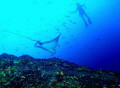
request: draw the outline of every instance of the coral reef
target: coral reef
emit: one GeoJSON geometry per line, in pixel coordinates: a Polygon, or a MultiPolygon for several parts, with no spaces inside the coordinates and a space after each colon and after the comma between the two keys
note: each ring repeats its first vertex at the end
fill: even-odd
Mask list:
{"type": "Polygon", "coordinates": [[[41,59],[34,58],[28,55],[24,55],[19,57],[17,57],[13,55],[9,55],[5,53],[4,52],[1,56],[0,54],[0,88],[120,88],[120,73],[115,73],[117,72],[98,70],[94,71],[94,70],[86,66],[79,66],[73,63],[71,63],[62,59],[57,58],[41,59]]]}

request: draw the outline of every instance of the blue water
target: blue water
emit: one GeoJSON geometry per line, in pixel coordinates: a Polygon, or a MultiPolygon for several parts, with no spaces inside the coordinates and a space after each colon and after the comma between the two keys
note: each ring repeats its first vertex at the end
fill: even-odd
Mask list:
{"type": "MultiPolygon", "coordinates": [[[[46,58],[56,57],[73,62],[79,65],[86,65],[96,70],[97,69],[108,70],[113,71],[120,72],[120,25],[120,4],[119,6],[120,0],[1,0],[0,3],[0,54],[5,53],[12,54],[18,56],[20,56],[26,54],[36,58],[46,58]],[[1,30],[2,29],[9,31],[28,37],[32,39],[38,40],[42,42],[48,41],[55,38],[56,37],[61,33],[56,49],[56,54],[53,54],[44,50],[43,49],[34,47],[35,41],[32,41],[26,38],[1,30]],[[71,14],[71,12],[75,11],[77,7],[76,7],[75,3],[80,3],[81,5],[85,4],[86,9],[84,8],[85,11],[87,15],[88,15],[92,22],[92,24],[87,27],[86,27],[84,22],[82,18],[79,14],[78,12],[71,14]]],[[[88,24],[88,19],[84,16],[85,19],[88,24]]]]}

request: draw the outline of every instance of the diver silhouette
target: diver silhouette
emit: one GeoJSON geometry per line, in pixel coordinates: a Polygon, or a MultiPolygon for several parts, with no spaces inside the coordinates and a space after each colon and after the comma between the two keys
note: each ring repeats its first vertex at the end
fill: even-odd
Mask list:
{"type": "Polygon", "coordinates": [[[93,24],[92,23],[90,19],[86,13],[84,9],[85,7],[86,9],[85,4],[83,5],[78,4],[80,3],[75,4],[77,5],[77,7],[76,11],[72,12],[74,13],[78,11],[79,11],[79,16],[81,16],[84,22],[86,27],[88,27],[88,25],[86,21],[83,16],[83,15],[87,17],[88,21],[89,24],[93,24]],[[83,9],[83,7],[84,7],[84,8],[83,9]]]}

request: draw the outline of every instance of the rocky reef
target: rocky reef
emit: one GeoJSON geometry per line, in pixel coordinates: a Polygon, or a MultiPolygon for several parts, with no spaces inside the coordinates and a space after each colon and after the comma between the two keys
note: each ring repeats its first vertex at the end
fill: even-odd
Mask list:
{"type": "Polygon", "coordinates": [[[120,88],[120,73],[118,73],[110,71],[98,70],[94,71],[93,69],[86,66],[81,66],[74,64],[76,63],[71,63],[62,59],[57,58],[41,59],[34,58],[28,55],[24,55],[19,57],[13,55],[9,55],[5,53],[4,52],[1,56],[0,54],[0,88],[120,88]]]}

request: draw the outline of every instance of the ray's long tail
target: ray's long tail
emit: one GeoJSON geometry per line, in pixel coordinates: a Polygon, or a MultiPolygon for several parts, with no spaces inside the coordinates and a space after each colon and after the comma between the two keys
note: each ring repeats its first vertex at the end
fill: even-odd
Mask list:
{"type": "Polygon", "coordinates": [[[0,29],[6,32],[10,33],[23,37],[33,41],[38,41],[33,39],[32,39],[28,37],[22,35],[9,31],[2,29],[0,29]]]}

